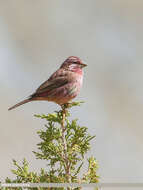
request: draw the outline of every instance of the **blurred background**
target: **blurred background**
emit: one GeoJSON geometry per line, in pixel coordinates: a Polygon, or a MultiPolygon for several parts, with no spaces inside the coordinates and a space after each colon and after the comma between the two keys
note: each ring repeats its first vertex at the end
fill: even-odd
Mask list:
{"type": "Polygon", "coordinates": [[[33,102],[20,107],[8,113],[8,107],[22,100],[29,95],[56,70],[67,57],[73,55],[78,56],[86,62],[88,66],[85,70],[84,84],[80,94],[75,100],[84,100],[85,104],[80,107],[72,109],[73,117],[79,118],[79,123],[88,127],[90,133],[96,134],[96,146],[94,142],[90,154],[95,156],[98,159],[100,167],[99,172],[102,182],[143,182],[143,79],[143,1],[137,0],[90,0],[86,1],[80,0],[74,0],[70,1],[64,0],[44,0],[40,1],[36,0],[0,0],[0,98],[0,114],[1,118],[0,131],[0,179],[4,179],[8,176],[11,177],[12,161],[13,158],[20,162],[25,156],[30,163],[31,170],[38,171],[41,167],[45,167],[45,163],[35,159],[32,150],[37,150],[36,144],[40,141],[35,131],[40,129],[45,122],[33,117],[34,114],[48,113],[60,108],[56,104],[48,102],[33,102]]]}

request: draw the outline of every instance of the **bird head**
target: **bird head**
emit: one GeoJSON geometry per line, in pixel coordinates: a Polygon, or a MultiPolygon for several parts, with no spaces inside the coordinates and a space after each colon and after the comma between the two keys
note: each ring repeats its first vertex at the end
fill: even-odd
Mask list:
{"type": "Polygon", "coordinates": [[[70,71],[77,72],[81,70],[83,70],[81,69],[87,66],[87,65],[82,62],[81,59],[75,56],[71,56],[67,58],[61,66],[60,68],[62,68],[70,71]]]}

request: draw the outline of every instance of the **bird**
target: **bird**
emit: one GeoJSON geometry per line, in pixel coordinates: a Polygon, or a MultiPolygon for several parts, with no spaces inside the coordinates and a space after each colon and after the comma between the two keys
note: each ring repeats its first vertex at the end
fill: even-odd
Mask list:
{"type": "Polygon", "coordinates": [[[41,84],[34,93],[24,100],[9,108],[8,110],[11,110],[26,103],[34,101],[51,101],[61,106],[68,103],[79,94],[80,90],[82,86],[83,80],[83,68],[87,66],[79,57],[75,56],[70,56],[63,62],[59,69],[50,76],[48,80],[41,84]]]}

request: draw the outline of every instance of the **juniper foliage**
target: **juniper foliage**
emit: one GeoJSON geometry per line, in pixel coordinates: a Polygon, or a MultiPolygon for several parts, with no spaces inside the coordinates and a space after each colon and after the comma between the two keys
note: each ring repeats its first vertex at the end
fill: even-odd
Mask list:
{"type": "MultiPolygon", "coordinates": [[[[27,182],[34,183],[97,183],[99,177],[97,174],[98,164],[97,160],[93,157],[89,157],[87,160],[88,166],[86,172],[81,172],[81,170],[86,161],[85,158],[86,153],[90,150],[90,141],[96,137],[91,135],[87,132],[87,127],[83,126],[79,126],[77,118],[71,121],[69,120],[70,114],[69,109],[74,106],[77,106],[81,104],[81,102],[75,102],[70,104],[64,105],[60,111],[55,111],[54,113],[46,115],[45,114],[39,115],[34,115],[38,118],[46,120],[45,129],[41,129],[41,130],[37,132],[41,140],[41,141],[38,145],[38,151],[33,151],[37,159],[46,160],[48,166],[44,170],[43,167],[39,173],[29,171],[29,164],[24,157],[21,167],[17,162],[18,161],[13,160],[13,163],[16,169],[13,169],[12,172],[17,177],[12,181],[9,177],[4,181],[7,183],[29,183],[27,182]]],[[[64,190],[64,188],[54,188],[50,187],[46,190],[64,190]]],[[[80,187],[78,188],[72,188],[76,190],[82,189],[80,187]]],[[[42,190],[47,188],[38,188],[42,190]]],[[[68,190],[72,189],[69,186],[68,190]]],[[[9,190],[12,188],[6,188],[9,190]]],[[[37,188],[33,188],[33,190],[37,189],[37,188]]],[[[18,189],[21,190],[21,188],[18,189]]]]}

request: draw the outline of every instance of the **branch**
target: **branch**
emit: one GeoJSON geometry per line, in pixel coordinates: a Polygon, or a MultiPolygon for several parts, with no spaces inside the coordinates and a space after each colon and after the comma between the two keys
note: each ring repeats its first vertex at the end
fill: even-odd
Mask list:
{"type": "MultiPolygon", "coordinates": [[[[62,106],[61,105],[62,111],[61,110],[62,116],[61,126],[62,132],[62,136],[61,136],[63,148],[63,156],[65,163],[65,170],[67,183],[71,183],[71,179],[70,166],[70,162],[68,158],[67,151],[67,144],[65,136],[65,132],[66,130],[65,125],[66,111],[67,111],[65,106],[66,105],[62,106]]],[[[70,190],[70,188],[66,188],[69,190],[70,190]]]]}

